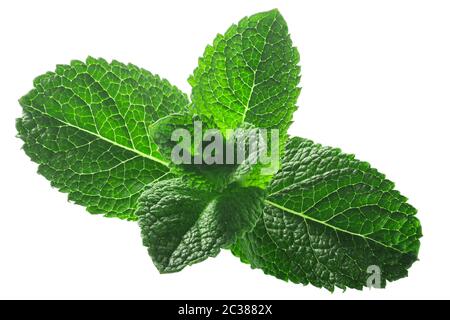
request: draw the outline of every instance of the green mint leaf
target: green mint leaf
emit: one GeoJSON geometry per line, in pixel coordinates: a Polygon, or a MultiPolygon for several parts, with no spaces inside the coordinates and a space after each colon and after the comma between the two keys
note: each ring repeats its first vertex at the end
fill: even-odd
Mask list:
{"type": "Polygon", "coordinates": [[[133,65],[125,65],[116,61],[109,63],[101,59],[88,58],[86,62],[74,61],[69,65],[59,65],[55,72],[46,73],[34,81],[35,88],[19,100],[23,110],[23,117],[17,120],[17,129],[20,137],[24,142],[24,149],[33,161],[39,164],[39,172],[61,191],[69,194],[69,200],[86,207],[89,212],[127,219],[135,219],[134,213],[137,206],[137,201],[147,184],[160,178],[168,172],[167,164],[148,133],[148,127],[160,118],[180,111],[189,103],[186,95],[165,80],[133,65]]]}
{"type": "Polygon", "coordinates": [[[179,271],[186,266],[202,261],[209,257],[214,257],[220,252],[220,248],[227,248],[246,232],[252,229],[261,215],[263,206],[264,192],[258,188],[244,188],[237,185],[230,185],[224,190],[217,190],[205,183],[182,178],[164,180],[150,185],[149,189],[144,192],[140,200],[140,206],[137,213],[144,243],[158,270],[162,273],[166,273],[179,271]]]}
{"type": "Polygon", "coordinates": [[[353,156],[344,154],[338,149],[328,148],[300,138],[292,138],[287,145],[282,168],[275,176],[269,189],[263,216],[253,230],[237,241],[232,250],[243,261],[255,268],[260,268],[266,273],[295,283],[310,284],[332,290],[336,287],[361,289],[366,285],[372,271],[379,267],[380,287],[385,287],[386,280],[391,281],[407,276],[407,270],[417,259],[420,244],[421,228],[419,221],[415,218],[416,211],[398,191],[394,190],[394,184],[366,163],[356,160],[353,156]]]}
{"type": "Polygon", "coordinates": [[[285,142],[285,135],[290,124],[300,90],[297,86],[300,78],[299,57],[297,49],[293,47],[285,20],[276,9],[268,12],[260,13],[241,20],[237,25],[232,25],[224,35],[218,35],[213,45],[207,47],[203,57],[199,59],[199,65],[189,80],[192,87],[192,100],[198,113],[206,122],[213,120],[217,128],[221,130],[237,128],[246,122],[258,128],[272,129],[279,129],[281,143],[285,142]]]}

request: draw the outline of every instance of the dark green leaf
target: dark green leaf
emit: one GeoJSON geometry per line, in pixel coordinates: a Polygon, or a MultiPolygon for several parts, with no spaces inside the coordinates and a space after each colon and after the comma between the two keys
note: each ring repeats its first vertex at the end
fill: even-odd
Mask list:
{"type": "Polygon", "coordinates": [[[407,270],[417,258],[420,244],[421,226],[415,215],[417,211],[407,203],[407,199],[394,190],[394,184],[366,163],[356,160],[353,156],[344,154],[339,150],[322,146],[301,138],[293,138],[288,143],[282,169],[277,173],[272,182],[263,215],[254,229],[238,241],[233,248],[233,252],[245,262],[256,268],[260,268],[266,273],[285,280],[327,288],[332,291],[335,286],[342,288],[348,287],[361,289],[366,283],[373,265],[381,271],[380,287],[385,287],[386,280],[391,281],[407,276],[407,270]]]}
{"type": "Polygon", "coordinates": [[[140,199],[141,204],[137,213],[144,243],[159,271],[165,273],[179,271],[187,266],[217,255],[221,248],[227,248],[246,232],[253,228],[262,212],[263,200],[263,190],[256,188],[244,188],[237,185],[230,185],[224,190],[216,190],[206,182],[197,181],[190,181],[186,178],[177,178],[153,183],[140,199]]]}

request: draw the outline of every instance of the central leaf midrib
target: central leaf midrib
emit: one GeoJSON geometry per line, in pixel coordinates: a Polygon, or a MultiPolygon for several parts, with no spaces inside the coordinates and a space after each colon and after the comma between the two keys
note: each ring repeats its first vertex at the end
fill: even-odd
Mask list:
{"type": "Polygon", "coordinates": [[[165,167],[169,168],[169,163],[165,161],[144,153],[136,149],[128,147],[124,145],[118,143],[103,136],[83,128],[79,127],[68,122],[55,117],[46,112],[42,111],[42,110],[31,105],[27,106],[42,114],[58,121],[68,126],[89,134],[99,139],[109,143],[123,149],[127,150],[136,154],[142,157],[149,159],[158,163],[165,166],[165,167]]]}
{"type": "Polygon", "coordinates": [[[306,215],[304,213],[293,210],[266,199],[264,202],[267,204],[284,211],[301,217],[307,220],[309,220],[320,224],[333,229],[337,231],[349,234],[353,236],[359,237],[364,239],[367,241],[369,240],[386,248],[393,250],[402,254],[406,253],[394,247],[389,246],[377,240],[364,236],[364,235],[353,232],[334,226],[324,221],[322,221],[306,215]]]}
{"type": "MultiPolygon", "coordinates": [[[[247,102],[245,106],[244,107],[244,111],[242,117],[241,123],[245,123],[246,117],[247,117],[247,113],[250,107],[250,103],[252,99],[255,87],[256,87],[256,76],[257,74],[262,61],[262,58],[266,49],[267,44],[267,40],[265,40],[264,39],[264,43],[259,59],[258,64],[256,68],[253,73],[253,79],[252,84],[247,102]]],[[[266,39],[267,39],[269,35],[272,31],[273,26],[277,18],[275,15],[266,35],[266,39]]]]}

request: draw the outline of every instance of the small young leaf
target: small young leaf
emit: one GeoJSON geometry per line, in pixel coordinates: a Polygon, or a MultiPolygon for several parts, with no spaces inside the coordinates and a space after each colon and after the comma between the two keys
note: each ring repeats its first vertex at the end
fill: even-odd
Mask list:
{"type": "Polygon", "coordinates": [[[206,182],[202,183],[197,180],[195,184],[182,177],[153,183],[142,195],[137,213],[144,243],[158,270],[162,273],[166,273],[180,271],[186,266],[202,261],[209,257],[214,257],[220,252],[220,248],[227,248],[246,232],[252,229],[262,212],[263,202],[263,191],[258,188],[244,188],[237,185],[230,185],[224,190],[214,190],[206,182]]]}
{"type": "Polygon", "coordinates": [[[23,117],[17,120],[17,129],[20,137],[24,142],[24,149],[31,159],[39,164],[39,172],[51,181],[52,185],[63,192],[69,193],[69,200],[87,207],[87,211],[127,219],[135,219],[134,212],[137,206],[137,200],[147,184],[160,178],[169,171],[155,143],[151,140],[148,131],[149,125],[165,115],[177,112],[188,104],[187,96],[164,80],[131,64],[127,65],[114,61],[110,64],[101,59],[88,58],[86,63],[74,61],[69,65],[61,65],[57,67],[56,72],[44,74],[34,81],[35,88],[19,100],[24,112],[23,117]]]}
{"type": "Polygon", "coordinates": [[[269,183],[274,172],[278,171],[280,160],[279,154],[274,156],[266,151],[277,142],[273,136],[274,141],[267,142],[267,136],[249,124],[245,124],[229,133],[228,138],[215,128],[209,128],[207,123],[202,123],[200,127],[194,124],[199,122],[199,116],[191,113],[191,109],[183,113],[170,115],[159,120],[151,126],[151,135],[162,153],[171,164],[172,171],[178,175],[198,175],[209,180],[213,185],[237,183],[246,187],[258,187],[264,189],[269,183]],[[180,139],[177,134],[174,139],[173,133],[181,129],[189,138],[180,139]],[[211,135],[211,129],[217,136],[212,143],[210,139],[201,140],[211,135]],[[213,147],[214,151],[213,156],[205,151],[218,141],[221,141],[213,147]],[[265,156],[266,162],[261,163],[260,159],[265,156]],[[182,151],[178,150],[179,145],[183,145],[182,151]],[[172,160],[175,153],[177,161],[172,160]],[[196,162],[199,155],[201,163],[196,162]],[[200,138],[194,138],[197,133],[200,138]]]}
{"type": "Polygon", "coordinates": [[[360,289],[367,284],[371,270],[380,270],[379,287],[385,287],[386,280],[391,281],[407,276],[407,270],[417,258],[420,244],[421,226],[415,215],[416,211],[411,205],[407,204],[407,199],[394,190],[394,184],[366,163],[356,160],[350,155],[343,154],[337,149],[328,148],[300,138],[292,138],[287,145],[282,169],[276,174],[268,191],[268,196],[263,215],[253,230],[237,241],[232,250],[243,261],[255,268],[261,268],[265,273],[297,283],[311,284],[333,290],[335,286],[342,288],[348,287],[360,289]]]}

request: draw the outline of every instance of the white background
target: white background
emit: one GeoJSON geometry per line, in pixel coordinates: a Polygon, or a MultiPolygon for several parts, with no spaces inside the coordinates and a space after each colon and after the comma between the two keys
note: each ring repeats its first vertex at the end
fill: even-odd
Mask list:
{"type": "Polygon", "coordinates": [[[450,298],[450,251],[448,247],[450,230],[449,186],[450,88],[450,6],[448,1],[293,1],[246,0],[198,1],[20,1],[0,1],[0,131],[1,160],[0,225],[0,298],[122,298],[191,299],[210,298],[283,299],[450,298]],[[337,146],[367,161],[387,175],[418,209],[424,232],[419,261],[411,268],[409,277],[390,284],[385,290],[338,290],[333,294],[323,289],[283,282],[241,263],[228,252],[186,269],[178,274],[159,275],[141,243],[140,232],[135,223],[89,215],[84,208],[67,202],[65,195],[50,187],[49,182],[36,173],[37,168],[20,149],[22,144],[15,136],[15,120],[22,112],[17,100],[31,88],[34,77],[72,59],[84,59],[89,55],[133,63],[161,75],[186,92],[191,90],[186,80],[207,44],[243,16],[278,7],[289,25],[293,41],[300,49],[303,88],[291,133],[312,139],[326,145],[337,146]]]}

